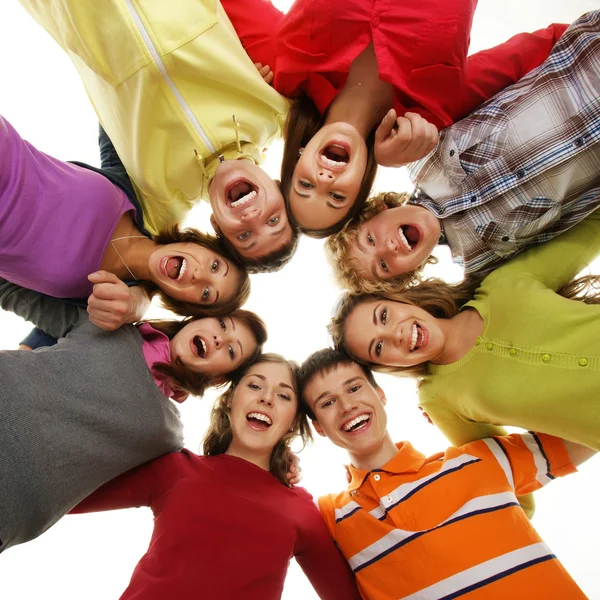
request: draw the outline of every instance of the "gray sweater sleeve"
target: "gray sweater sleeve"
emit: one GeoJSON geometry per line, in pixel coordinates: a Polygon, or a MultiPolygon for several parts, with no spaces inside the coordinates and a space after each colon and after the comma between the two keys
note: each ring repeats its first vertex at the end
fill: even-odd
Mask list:
{"type": "Polygon", "coordinates": [[[74,305],[59,299],[22,287],[0,278],[0,306],[3,310],[10,311],[30,322],[55,338],[62,338],[76,325],[83,319],[87,318],[87,312],[74,305]]]}

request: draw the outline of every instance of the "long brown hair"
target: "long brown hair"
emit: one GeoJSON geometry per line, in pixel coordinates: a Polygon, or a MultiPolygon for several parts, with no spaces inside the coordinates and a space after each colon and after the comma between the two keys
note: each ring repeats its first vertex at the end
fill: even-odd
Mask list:
{"type": "MultiPolygon", "coordinates": [[[[216,400],[211,411],[210,424],[203,441],[203,454],[208,455],[224,454],[231,444],[233,437],[230,420],[231,410],[230,406],[236,389],[241,380],[252,366],[266,362],[282,364],[288,367],[292,376],[294,390],[298,396],[297,376],[298,366],[295,362],[287,360],[280,355],[272,353],[258,355],[251,363],[247,363],[231,374],[231,381],[229,386],[216,400]]],[[[292,454],[290,443],[298,437],[306,444],[312,437],[306,416],[300,407],[300,398],[298,402],[296,416],[290,431],[273,448],[270,460],[270,470],[284,485],[289,486],[287,475],[292,454]]]]}
{"type": "MultiPolygon", "coordinates": [[[[176,390],[183,390],[191,394],[202,397],[207,388],[213,386],[218,387],[231,381],[231,373],[216,375],[191,371],[188,367],[176,362],[168,363],[154,363],[153,368],[169,378],[171,386],[176,390]]],[[[252,361],[261,353],[263,345],[267,338],[266,326],[260,317],[254,313],[249,311],[239,309],[227,315],[233,318],[238,319],[249,327],[257,343],[257,347],[254,352],[248,354],[242,366],[252,361]]],[[[189,323],[200,319],[196,317],[189,317],[182,320],[151,320],[147,321],[151,326],[165,334],[170,340],[189,323]]]]}
{"type": "Polygon", "coordinates": [[[364,279],[359,273],[356,260],[352,255],[357,234],[362,225],[374,217],[381,211],[383,206],[394,208],[406,204],[411,197],[408,193],[385,192],[369,198],[354,217],[344,225],[340,231],[328,238],[325,244],[326,251],[331,265],[338,281],[341,285],[356,293],[379,294],[392,293],[423,281],[423,267],[427,264],[435,264],[439,261],[431,254],[423,264],[413,271],[401,274],[387,280],[376,279],[372,280],[364,279]]]}
{"type": "Polygon", "coordinates": [[[292,185],[294,171],[300,155],[300,151],[324,125],[325,118],[320,114],[313,101],[309,96],[304,93],[292,101],[284,129],[284,150],[281,169],[281,191],[285,200],[286,207],[290,223],[302,233],[314,238],[324,238],[340,230],[346,222],[357,214],[371,192],[377,170],[377,164],[374,151],[375,137],[375,127],[370,133],[366,141],[368,155],[365,170],[357,196],[352,206],[347,214],[335,224],[325,229],[307,229],[300,226],[295,220],[291,211],[289,198],[292,185]]]}
{"type": "Polygon", "coordinates": [[[188,302],[176,299],[168,295],[161,289],[151,282],[142,282],[143,286],[149,296],[158,295],[164,307],[181,316],[191,316],[199,318],[210,316],[227,315],[242,306],[248,299],[250,292],[250,280],[247,269],[228,249],[219,238],[192,228],[181,229],[176,225],[161,231],[154,239],[157,244],[164,245],[179,243],[193,243],[213,251],[234,265],[240,271],[240,279],[237,290],[232,299],[226,302],[221,302],[215,306],[188,302]]]}
{"type": "MultiPolygon", "coordinates": [[[[427,362],[410,367],[387,366],[363,361],[351,353],[345,339],[345,322],[356,306],[363,303],[382,299],[414,305],[426,311],[435,318],[448,319],[457,315],[462,306],[472,299],[476,290],[483,280],[485,276],[472,276],[459,283],[451,284],[436,278],[431,278],[401,291],[385,294],[343,294],[335,308],[335,313],[328,326],[328,330],[331,335],[336,348],[347,353],[355,360],[367,365],[375,371],[413,377],[418,377],[427,374],[427,362]]],[[[561,288],[557,293],[567,299],[581,301],[588,304],[600,304],[600,276],[588,275],[573,280],[561,288]]]]}

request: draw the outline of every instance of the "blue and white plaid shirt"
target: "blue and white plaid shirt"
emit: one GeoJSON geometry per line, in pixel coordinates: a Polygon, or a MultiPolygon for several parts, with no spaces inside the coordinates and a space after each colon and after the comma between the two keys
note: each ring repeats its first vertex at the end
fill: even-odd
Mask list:
{"type": "Polygon", "coordinates": [[[549,240],[572,227],[600,206],[600,39],[600,11],[594,11],[580,17],[562,36],[545,62],[518,82],[493,97],[469,116],[441,132],[438,146],[431,154],[409,167],[411,178],[420,193],[410,201],[431,210],[441,221],[445,237],[455,261],[463,266],[467,272],[487,272],[526,248],[549,240]]]}

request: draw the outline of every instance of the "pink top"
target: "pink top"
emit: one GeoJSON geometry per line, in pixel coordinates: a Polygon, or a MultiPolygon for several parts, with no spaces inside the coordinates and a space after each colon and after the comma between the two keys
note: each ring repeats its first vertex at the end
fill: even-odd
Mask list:
{"type": "Polygon", "coordinates": [[[167,335],[156,329],[146,322],[137,327],[144,340],[142,350],[145,360],[150,370],[155,383],[166,397],[182,403],[182,398],[177,397],[173,389],[169,386],[163,373],[157,372],[154,368],[155,363],[164,363],[168,364],[171,362],[170,353],[170,341],[167,335]]]}

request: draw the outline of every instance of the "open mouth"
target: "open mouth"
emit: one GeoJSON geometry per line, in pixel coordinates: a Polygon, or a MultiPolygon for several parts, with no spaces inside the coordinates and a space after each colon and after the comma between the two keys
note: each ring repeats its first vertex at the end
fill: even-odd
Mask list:
{"type": "Polygon", "coordinates": [[[246,419],[252,428],[258,431],[262,431],[266,430],[271,427],[272,421],[270,417],[262,413],[256,412],[252,412],[246,415],[246,419]]]}
{"type": "Polygon", "coordinates": [[[367,428],[370,424],[371,414],[367,413],[364,413],[348,421],[342,425],[342,430],[347,433],[352,433],[360,431],[367,428]]]}
{"type": "Polygon", "coordinates": [[[187,260],[179,255],[174,257],[168,257],[164,259],[163,264],[163,270],[167,277],[172,280],[181,280],[185,274],[187,267],[187,260]]]}
{"type": "Polygon", "coordinates": [[[324,147],[320,153],[320,160],[323,165],[333,170],[340,170],[345,168],[350,161],[350,148],[346,143],[334,142],[324,147]]]}
{"type": "Polygon", "coordinates": [[[409,351],[412,352],[418,351],[424,344],[426,339],[426,333],[424,329],[415,321],[412,326],[411,335],[409,346],[409,351]]]}
{"type": "Polygon", "coordinates": [[[421,236],[419,230],[415,226],[411,225],[403,225],[398,228],[398,238],[401,243],[408,252],[413,252],[419,242],[421,236]]]}
{"type": "Polygon", "coordinates": [[[229,207],[234,208],[241,208],[252,202],[256,197],[258,193],[257,187],[245,180],[238,180],[229,187],[227,191],[227,202],[229,207]]]}
{"type": "Polygon", "coordinates": [[[194,350],[195,348],[195,353],[201,358],[205,358],[208,350],[206,342],[199,336],[195,336],[192,341],[192,346],[194,350]]]}

